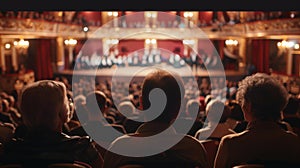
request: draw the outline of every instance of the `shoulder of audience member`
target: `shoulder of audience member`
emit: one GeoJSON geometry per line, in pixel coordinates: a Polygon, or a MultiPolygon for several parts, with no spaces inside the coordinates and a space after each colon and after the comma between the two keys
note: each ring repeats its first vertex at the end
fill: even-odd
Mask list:
{"type": "Polygon", "coordinates": [[[221,138],[221,142],[224,141],[228,141],[233,140],[239,138],[243,136],[246,136],[248,134],[248,130],[245,130],[245,131],[238,133],[234,133],[226,135],[221,138]]]}

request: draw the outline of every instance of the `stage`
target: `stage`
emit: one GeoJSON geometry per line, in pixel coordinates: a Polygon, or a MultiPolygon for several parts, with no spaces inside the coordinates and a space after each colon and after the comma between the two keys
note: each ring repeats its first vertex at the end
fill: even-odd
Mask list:
{"type": "Polygon", "coordinates": [[[127,78],[131,78],[134,76],[135,79],[142,79],[145,75],[154,70],[154,67],[160,68],[176,72],[183,78],[188,77],[195,77],[199,78],[204,77],[222,77],[225,75],[226,79],[230,80],[231,81],[238,81],[245,77],[247,75],[246,74],[245,70],[241,69],[237,71],[235,70],[224,70],[226,71],[210,69],[212,70],[208,70],[210,71],[198,68],[196,72],[195,68],[193,68],[193,70],[188,66],[177,68],[166,64],[164,65],[155,66],[149,67],[136,66],[120,67],[115,67],[98,69],[78,70],[65,70],[54,73],[54,77],[58,77],[63,76],[71,80],[74,74],[78,77],[91,77],[95,76],[97,79],[102,80],[107,80],[111,79],[112,76],[117,77],[119,78],[117,79],[127,78]]]}

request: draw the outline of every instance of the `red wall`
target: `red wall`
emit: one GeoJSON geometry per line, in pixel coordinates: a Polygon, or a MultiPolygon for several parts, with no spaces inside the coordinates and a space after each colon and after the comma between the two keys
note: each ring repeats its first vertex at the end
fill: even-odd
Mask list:
{"type": "Polygon", "coordinates": [[[86,20],[91,21],[97,22],[98,21],[102,22],[101,19],[102,15],[101,17],[101,12],[90,11],[86,11],[84,12],[80,12],[79,11],[78,16],[84,16],[86,20]]]}
{"type": "Polygon", "coordinates": [[[198,14],[199,18],[198,20],[201,21],[201,20],[205,20],[208,25],[210,22],[211,22],[213,13],[212,11],[207,11],[203,12],[199,12],[199,16],[198,14]]]}
{"type": "Polygon", "coordinates": [[[184,48],[183,44],[181,40],[157,40],[157,47],[160,48],[167,50],[171,51],[169,52],[174,52],[175,48],[179,48],[180,50],[179,55],[182,56],[183,56],[183,52],[184,48]]]}
{"type": "Polygon", "coordinates": [[[76,53],[80,51],[81,48],[81,50],[83,55],[86,55],[91,56],[94,52],[98,52],[97,53],[102,55],[103,53],[102,43],[102,39],[90,39],[85,42],[83,41],[79,43],[76,49],[77,49],[76,53]],[[82,49],[81,47],[82,45],[82,49]],[[80,50],[78,51],[78,50],[78,49],[80,50]]]}
{"type": "Polygon", "coordinates": [[[202,50],[206,51],[204,52],[210,55],[212,55],[214,50],[215,50],[215,48],[213,44],[210,40],[206,39],[208,40],[204,39],[205,40],[199,39],[198,42],[198,51],[202,50]]]}
{"type": "Polygon", "coordinates": [[[144,40],[120,40],[118,46],[118,48],[119,54],[124,55],[125,53],[125,55],[131,52],[133,52],[140,49],[144,49],[144,40]],[[123,53],[122,52],[121,50],[123,47],[127,49],[127,52],[123,53]]]}
{"type": "Polygon", "coordinates": [[[166,22],[171,21],[173,22],[176,18],[176,12],[158,12],[157,19],[157,21],[161,22],[162,21],[166,22]]]}
{"type": "Polygon", "coordinates": [[[145,22],[144,13],[145,12],[126,12],[126,22],[128,26],[130,23],[134,24],[132,23],[141,22],[145,22]]]}

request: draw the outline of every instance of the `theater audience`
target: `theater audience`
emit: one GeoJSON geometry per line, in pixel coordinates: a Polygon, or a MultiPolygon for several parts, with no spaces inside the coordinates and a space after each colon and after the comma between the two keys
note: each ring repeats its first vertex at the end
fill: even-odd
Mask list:
{"type": "Polygon", "coordinates": [[[139,115],[138,111],[137,113],[135,107],[132,103],[132,102],[128,100],[126,101],[122,101],[119,105],[118,111],[125,115],[123,118],[124,118],[122,124],[124,127],[127,133],[134,133],[137,129],[142,123],[142,122],[135,121],[138,120],[142,119],[141,115],[139,115]]]}
{"type": "Polygon", "coordinates": [[[296,98],[291,96],[288,101],[288,103],[284,109],[283,110],[282,117],[283,115],[283,121],[289,123],[292,128],[294,133],[296,133],[299,137],[300,135],[300,119],[299,115],[300,103],[299,99],[296,98]]]}
{"type": "Polygon", "coordinates": [[[227,124],[229,125],[230,129],[234,130],[237,133],[244,131],[246,128],[248,123],[249,122],[245,121],[243,112],[240,105],[239,105],[237,101],[233,100],[232,100],[228,102],[228,106],[229,106],[231,112],[226,121],[227,124]]]}
{"type": "Polygon", "coordinates": [[[194,99],[190,99],[186,104],[186,111],[185,115],[181,115],[177,120],[178,123],[179,121],[178,127],[175,126],[176,132],[180,133],[184,133],[185,130],[182,130],[182,125],[186,125],[193,122],[193,124],[191,128],[187,134],[193,136],[194,136],[197,131],[203,127],[203,124],[202,119],[200,113],[201,106],[198,100],[194,99]],[[196,116],[196,118],[195,118],[191,116],[196,116]],[[197,114],[192,114],[195,113],[197,114]]]}
{"type": "Polygon", "coordinates": [[[224,103],[217,99],[213,99],[207,104],[206,109],[206,114],[208,122],[206,126],[196,132],[195,137],[199,139],[199,140],[212,139],[220,140],[222,137],[226,135],[235,133],[229,126],[226,122],[227,119],[230,114],[230,110],[229,107],[224,105],[224,103]]]}
{"type": "MultiPolygon", "coordinates": [[[[147,137],[160,133],[171,125],[179,112],[183,95],[181,95],[180,90],[184,91],[182,80],[177,76],[178,83],[176,80],[172,75],[172,74],[166,71],[157,69],[158,70],[146,76],[143,82],[141,103],[143,110],[149,109],[152,105],[150,104],[149,95],[154,88],[159,88],[163,90],[166,95],[167,100],[166,105],[162,113],[155,119],[141,125],[134,134],[125,135],[115,140],[111,145],[110,150],[113,150],[120,147],[125,150],[134,150],[129,148],[134,145],[138,147],[140,151],[132,151],[137,152],[152,150],[145,137],[142,142],[134,139],[130,136],[147,137]]],[[[111,152],[107,152],[104,158],[104,167],[113,168],[119,167],[127,164],[134,163],[145,166],[164,167],[188,167],[189,165],[203,167],[208,167],[206,153],[200,142],[191,136],[185,135],[182,140],[165,152],[150,156],[144,157],[136,157],[124,156],[111,152]]],[[[165,138],[161,138],[159,143],[168,142],[174,138],[174,136],[180,136],[171,128],[168,132],[163,134],[165,138]]],[[[145,114],[145,119],[149,119],[149,115],[153,115],[156,111],[151,111],[145,114]]]]}
{"type": "Polygon", "coordinates": [[[299,162],[300,150],[300,139],[296,134],[283,130],[277,123],[280,117],[280,113],[287,103],[288,98],[288,94],[285,88],[275,79],[266,74],[259,73],[247,77],[239,83],[237,98],[243,110],[245,118],[249,123],[247,129],[241,133],[228,135],[222,138],[219,147],[215,161],[214,168],[230,168],[237,165],[254,163],[277,166],[280,164],[284,167],[291,167],[292,164],[297,164],[293,167],[299,167],[300,161],[299,162]]]}
{"type": "Polygon", "coordinates": [[[15,129],[14,125],[10,123],[4,123],[0,121],[0,143],[3,143],[4,144],[8,142],[12,139],[13,135],[14,135],[15,129]]]}
{"type": "Polygon", "coordinates": [[[106,110],[106,102],[107,98],[105,94],[103,92],[99,91],[93,91],[89,93],[88,93],[86,97],[86,101],[85,108],[81,108],[80,110],[77,110],[77,115],[81,116],[80,117],[81,126],[78,127],[74,129],[70,132],[70,136],[71,135],[90,136],[93,139],[94,143],[101,143],[100,146],[96,145],[97,148],[103,157],[106,151],[106,150],[111,142],[117,138],[113,134],[109,133],[112,131],[111,128],[112,127],[123,134],[127,133],[122,125],[113,124],[109,124],[103,120],[106,120],[105,116],[103,115],[106,110]],[[85,122],[84,120],[85,116],[87,120],[85,122]],[[86,115],[85,113],[87,113],[87,117],[86,115]]]}
{"type": "Polygon", "coordinates": [[[69,121],[72,116],[69,108],[67,94],[65,85],[63,83],[49,80],[41,80],[25,87],[21,94],[20,101],[20,107],[21,113],[24,123],[28,130],[26,136],[22,139],[13,139],[8,143],[4,145],[4,155],[0,158],[2,163],[7,164],[7,163],[22,164],[26,166],[38,167],[42,167],[50,163],[79,161],[84,162],[94,167],[102,167],[103,162],[102,158],[88,137],[73,136],[69,136],[61,132],[63,124],[69,121]]]}

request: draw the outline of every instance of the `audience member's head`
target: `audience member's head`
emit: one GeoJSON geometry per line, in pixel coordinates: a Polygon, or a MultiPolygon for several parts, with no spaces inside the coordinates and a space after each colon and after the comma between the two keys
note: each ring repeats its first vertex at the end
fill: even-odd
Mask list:
{"type": "Polygon", "coordinates": [[[131,101],[124,101],[120,103],[119,106],[118,110],[124,115],[128,117],[132,117],[135,113],[135,107],[132,103],[131,101]]]}
{"type": "Polygon", "coordinates": [[[283,114],[286,115],[294,115],[298,113],[299,111],[300,106],[300,102],[299,99],[298,99],[294,97],[290,97],[286,106],[283,110],[283,114]]]}
{"type": "Polygon", "coordinates": [[[188,101],[186,105],[186,112],[187,116],[193,116],[195,115],[190,114],[193,113],[197,113],[195,116],[199,116],[198,115],[200,111],[200,107],[201,105],[199,101],[195,99],[192,99],[188,100],[188,101]]]}
{"type": "Polygon", "coordinates": [[[229,118],[231,118],[238,121],[244,121],[244,117],[243,112],[241,106],[237,103],[239,102],[234,101],[230,101],[232,102],[229,102],[228,106],[230,107],[231,111],[230,116],[229,114],[229,118]]]}
{"type": "Polygon", "coordinates": [[[247,77],[239,83],[239,86],[237,94],[237,99],[243,110],[246,121],[263,120],[276,120],[280,119],[280,114],[282,110],[285,106],[287,102],[288,98],[288,94],[285,88],[274,78],[266,74],[260,73],[255,74],[247,77]]]}
{"type": "Polygon", "coordinates": [[[48,80],[40,80],[42,81],[35,82],[26,86],[22,91],[20,98],[20,108],[24,123],[27,128],[31,131],[62,131],[62,125],[70,120],[71,117],[68,103],[69,103],[67,96],[66,88],[64,84],[60,82],[48,80]]]}
{"type": "Polygon", "coordinates": [[[5,99],[1,99],[1,104],[2,102],[1,107],[2,107],[0,112],[7,113],[9,109],[9,102],[5,99]]]}
{"type": "Polygon", "coordinates": [[[207,104],[206,109],[206,115],[209,122],[216,123],[224,123],[227,119],[230,114],[230,110],[228,106],[225,106],[223,102],[217,99],[213,99],[207,104]],[[219,114],[222,113],[221,115],[219,114]]]}
{"type": "MultiPolygon", "coordinates": [[[[142,95],[141,102],[143,110],[147,110],[151,105],[149,98],[149,94],[153,89],[158,88],[162,90],[165,94],[167,99],[166,105],[163,112],[154,120],[156,121],[165,122],[169,123],[174,119],[176,118],[179,112],[181,105],[181,101],[183,98],[185,90],[184,89],[182,80],[177,74],[168,72],[164,70],[156,70],[146,76],[143,82],[142,89],[142,95]]],[[[147,119],[147,114],[145,114],[145,115],[147,119]]]]}
{"type": "Polygon", "coordinates": [[[105,94],[101,91],[92,91],[88,93],[86,97],[86,106],[88,110],[90,115],[93,116],[98,116],[101,114],[98,112],[102,112],[100,113],[104,114],[107,107],[107,98],[105,94]]]}

